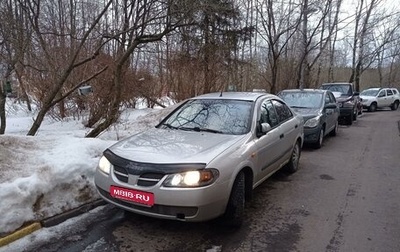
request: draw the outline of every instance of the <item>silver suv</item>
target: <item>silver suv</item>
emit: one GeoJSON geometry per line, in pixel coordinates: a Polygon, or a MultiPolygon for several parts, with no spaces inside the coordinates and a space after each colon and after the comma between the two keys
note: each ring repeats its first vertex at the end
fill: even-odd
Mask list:
{"type": "Polygon", "coordinates": [[[370,88],[365,90],[360,93],[360,96],[362,100],[363,108],[367,109],[372,112],[379,108],[382,108],[389,107],[393,110],[397,110],[399,106],[400,100],[400,96],[399,91],[395,88],[370,88]]]}
{"type": "Polygon", "coordinates": [[[283,167],[289,172],[297,172],[303,140],[303,117],[297,114],[281,99],[274,95],[263,93],[224,92],[201,95],[185,101],[154,128],[127,138],[106,149],[98,164],[95,175],[95,183],[101,197],[110,203],[134,213],[160,218],[187,221],[206,221],[220,216],[224,223],[234,226],[241,226],[245,202],[250,199],[253,190],[275,172],[283,167]]]}

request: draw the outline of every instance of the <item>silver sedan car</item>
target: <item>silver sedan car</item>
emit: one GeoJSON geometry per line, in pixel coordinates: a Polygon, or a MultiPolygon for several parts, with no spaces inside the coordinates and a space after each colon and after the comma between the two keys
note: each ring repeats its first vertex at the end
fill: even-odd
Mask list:
{"type": "Polygon", "coordinates": [[[225,223],[232,226],[241,226],[245,202],[251,198],[253,189],[259,185],[276,171],[283,168],[292,173],[298,170],[300,155],[304,137],[302,116],[297,114],[279,97],[267,93],[223,92],[202,95],[186,100],[155,127],[147,131],[139,133],[119,142],[105,150],[99,162],[95,175],[95,183],[101,197],[108,202],[126,210],[139,214],[160,218],[184,221],[205,221],[219,217],[225,223]]]}

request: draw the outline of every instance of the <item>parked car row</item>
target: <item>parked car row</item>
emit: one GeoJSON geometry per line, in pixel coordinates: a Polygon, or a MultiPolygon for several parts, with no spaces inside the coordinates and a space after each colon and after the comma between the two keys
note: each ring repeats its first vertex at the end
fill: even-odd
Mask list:
{"type": "MultiPolygon", "coordinates": [[[[283,169],[292,174],[298,170],[303,143],[309,143],[320,149],[326,135],[336,136],[340,119],[351,125],[362,110],[361,101],[367,102],[369,98],[360,99],[350,83],[330,83],[322,85],[321,89],[283,90],[277,95],[260,92],[226,92],[206,94],[188,99],[180,104],[155,127],[127,138],[106,149],[101,157],[95,173],[95,185],[101,197],[106,201],[128,211],[143,215],[159,218],[192,222],[205,221],[217,218],[227,225],[240,226],[243,220],[245,202],[251,199],[253,190],[278,170],[283,169]]],[[[397,109],[399,103],[393,100],[391,107],[397,109]]],[[[390,92],[384,89],[386,96],[390,96],[390,92]]],[[[383,106],[378,101],[376,107],[383,106]]],[[[367,107],[371,108],[372,101],[367,107]]],[[[382,90],[378,90],[378,97],[382,90]]]]}

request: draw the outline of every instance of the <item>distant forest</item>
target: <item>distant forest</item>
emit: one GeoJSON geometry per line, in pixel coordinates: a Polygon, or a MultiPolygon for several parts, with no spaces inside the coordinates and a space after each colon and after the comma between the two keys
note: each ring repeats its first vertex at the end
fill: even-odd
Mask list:
{"type": "Polygon", "coordinates": [[[87,137],[95,137],[117,121],[123,108],[134,107],[139,96],[145,98],[151,107],[159,103],[159,98],[168,95],[177,101],[204,93],[225,90],[248,91],[261,88],[272,94],[286,88],[316,88],[325,82],[352,82],[359,91],[369,87],[400,86],[400,15],[398,6],[388,6],[385,0],[155,0],[1,0],[0,5],[0,123],[0,134],[4,134],[6,126],[5,102],[7,96],[14,96],[17,101],[26,103],[29,110],[34,103],[38,111],[28,135],[35,135],[47,114],[61,121],[64,117],[86,115],[86,126],[92,128],[87,137]]]}

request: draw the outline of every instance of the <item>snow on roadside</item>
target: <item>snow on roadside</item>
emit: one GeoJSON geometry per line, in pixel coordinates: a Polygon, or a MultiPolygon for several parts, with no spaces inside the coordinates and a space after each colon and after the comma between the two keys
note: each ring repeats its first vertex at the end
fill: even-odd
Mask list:
{"type": "Polygon", "coordinates": [[[176,106],[172,105],[164,109],[151,109],[143,107],[139,109],[128,109],[123,112],[118,123],[102,134],[97,138],[84,138],[90,129],[85,128],[82,122],[85,118],[78,120],[67,118],[61,122],[46,117],[36,137],[25,136],[33,121],[34,113],[21,109],[13,103],[7,115],[7,126],[5,135],[0,135],[0,217],[0,236],[16,230],[24,223],[44,219],[74,208],[98,198],[98,194],[95,188],[93,179],[96,166],[103,151],[118,140],[155,126],[169,112],[176,106]]]}
{"type": "Polygon", "coordinates": [[[1,203],[0,208],[0,229],[2,233],[12,231],[21,226],[24,222],[38,220],[55,215],[88,202],[98,197],[93,185],[93,175],[98,160],[103,150],[115,141],[106,141],[98,139],[84,139],[65,136],[27,137],[6,135],[0,137],[1,154],[6,150],[6,155],[1,156],[1,167],[2,173],[1,177],[0,192],[1,203]]]}

